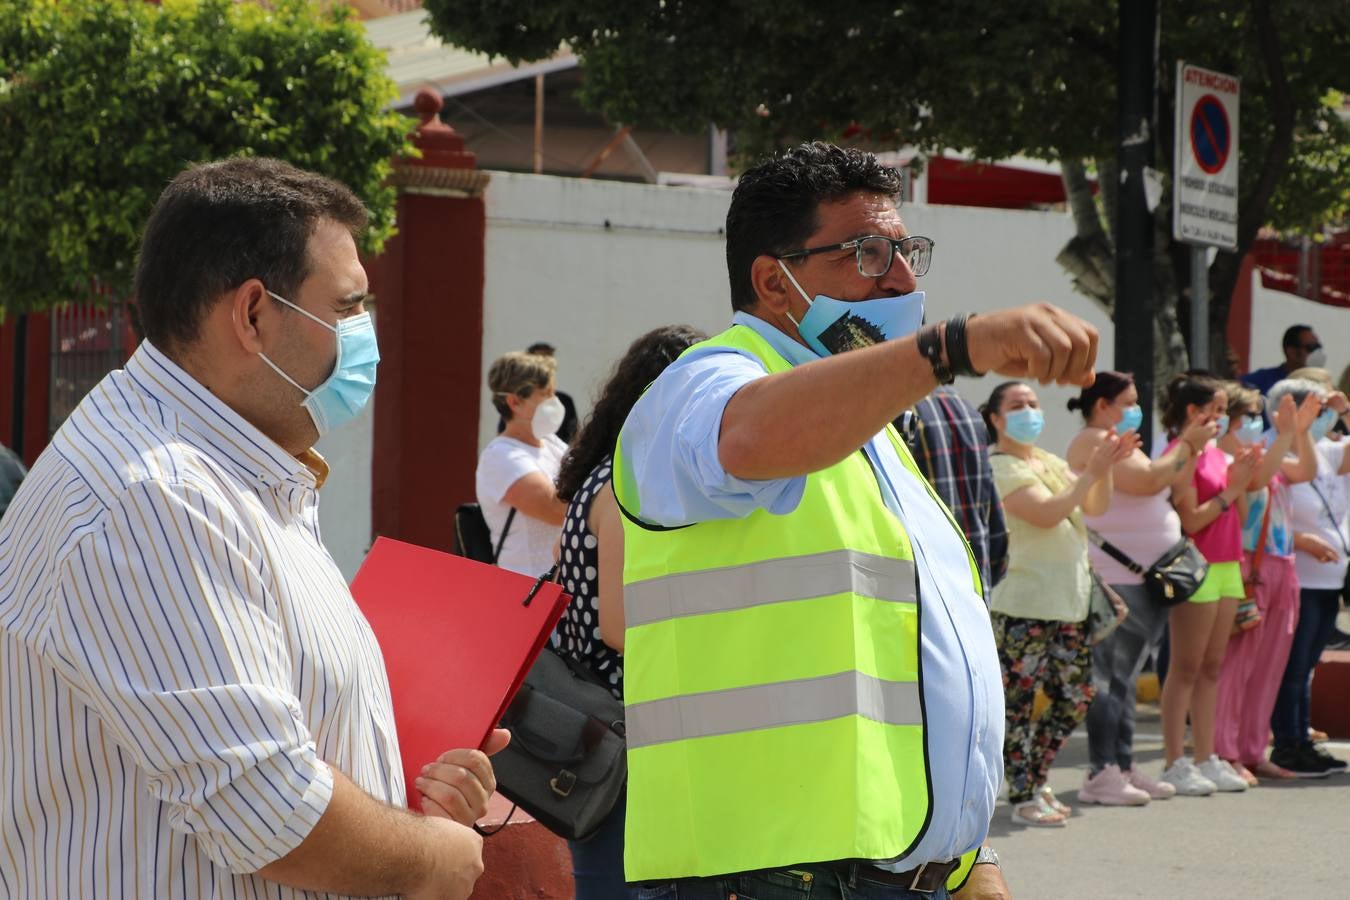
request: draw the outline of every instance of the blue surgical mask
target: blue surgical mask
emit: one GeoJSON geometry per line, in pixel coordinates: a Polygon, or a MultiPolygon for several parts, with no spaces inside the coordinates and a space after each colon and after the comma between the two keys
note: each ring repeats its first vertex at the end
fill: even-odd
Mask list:
{"type": "Polygon", "coordinates": [[[1235,433],[1237,440],[1244,445],[1251,445],[1257,443],[1261,438],[1264,431],[1264,425],[1261,416],[1248,415],[1243,417],[1242,423],[1235,433]]]}
{"type": "Polygon", "coordinates": [[[1045,421],[1043,412],[1039,409],[1030,407],[1023,407],[1006,414],[1004,431],[1012,439],[1024,444],[1035,444],[1043,430],[1045,421]]]}
{"type": "Polygon", "coordinates": [[[924,292],[919,291],[904,295],[869,300],[845,301],[818,294],[813,300],[809,298],[781,259],[778,264],[810,307],[800,323],[788,313],[805,342],[821,357],[843,353],[914,333],[922,323],[924,315],[924,292]]]}
{"type": "Polygon", "coordinates": [[[1334,410],[1325,407],[1310,427],[1310,435],[1314,441],[1320,440],[1326,436],[1336,421],[1337,415],[1334,410]]]}
{"type": "Polygon", "coordinates": [[[270,296],[316,322],[336,335],[337,345],[337,358],[333,371],[325,381],[311,390],[306,389],[284,372],[264,354],[258,353],[264,362],[286,381],[306,395],[302,404],[309,413],[320,436],[355,418],[370,399],[375,386],[377,366],[380,358],[372,320],[368,312],[340,320],[335,327],[275,293],[268,291],[270,296]]]}
{"type": "Polygon", "coordinates": [[[1135,404],[1125,409],[1123,415],[1122,422],[1115,424],[1115,430],[1118,435],[1123,435],[1130,431],[1137,431],[1142,423],[1143,418],[1141,406],[1135,404]]]}
{"type": "Polygon", "coordinates": [[[1217,417],[1216,422],[1218,426],[1218,435],[1221,436],[1227,433],[1230,422],[1230,418],[1226,413],[1217,417]]]}

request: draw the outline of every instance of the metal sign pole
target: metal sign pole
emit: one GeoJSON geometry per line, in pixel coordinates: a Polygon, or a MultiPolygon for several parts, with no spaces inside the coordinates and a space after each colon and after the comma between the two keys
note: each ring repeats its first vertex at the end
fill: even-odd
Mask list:
{"type": "Polygon", "coordinates": [[[1209,311],[1208,256],[1206,247],[1193,245],[1190,250],[1191,260],[1191,338],[1190,359],[1192,368],[1211,369],[1209,347],[1209,311]]]}

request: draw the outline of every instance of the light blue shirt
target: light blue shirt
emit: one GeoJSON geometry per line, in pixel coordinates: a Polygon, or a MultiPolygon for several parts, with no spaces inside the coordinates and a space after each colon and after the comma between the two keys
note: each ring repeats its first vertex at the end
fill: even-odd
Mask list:
{"type": "MultiPolygon", "coordinates": [[[[933,796],[931,823],[911,854],[880,866],[899,872],[926,862],[948,860],[980,845],[987,833],[1001,779],[1004,718],[1002,678],[990,622],[983,600],[972,584],[968,551],[960,534],[920,478],[906,468],[883,431],[864,446],[878,476],[886,506],[903,522],[913,543],[920,584],[921,679],[933,796]]],[[[742,480],[727,473],[719,463],[718,446],[723,411],[730,398],[747,383],[768,373],[756,358],[731,348],[711,347],[686,353],[663,373],[636,404],[623,429],[624,453],[633,470],[641,519],[670,528],[715,518],[741,518],[760,508],[779,515],[793,512],[802,498],[807,476],[757,481],[742,480]]],[[[738,311],[732,322],[752,328],[794,367],[820,357],[759,318],[738,311]]]]}

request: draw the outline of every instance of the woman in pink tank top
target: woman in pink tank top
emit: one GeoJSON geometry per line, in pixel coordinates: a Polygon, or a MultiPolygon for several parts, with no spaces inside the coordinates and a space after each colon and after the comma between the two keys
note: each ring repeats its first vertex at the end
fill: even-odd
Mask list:
{"type": "MultiPolygon", "coordinates": [[[[1093,648],[1093,679],[1095,693],[1086,718],[1091,767],[1079,792],[1079,801],[1109,805],[1144,805],[1152,799],[1165,799],[1177,793],[1174,785],[1154,779],[1133,765],[1135,683],[1147,659],[1156,653],[1167,628],[1168,610],[1153,600],[1141,576],[1092,543],[1088,544],[1093,569],[1125,600],[1130,613],[1117,629],[1093,648]]],[[[1181,521],[1169,502],[1172,491],[1189,484],[1196,455],[1217,433],[1217,424],[1202,419],[1191,426],[1168,452],[1153,461],[1139,449],[1113,467],[1113,491],[1108,510],[1100,516],[1084,515],[1085,525],[1144,570],[1182,539],[1181,521]]],[[[1069,409],[1082,412],[1086,426],[1071,440],[1066,457],[1074,472],[1084,469],[1093,452],[1113,432],[1127,436],[1142,423],[1137,390],[1131,374],[1106,371],[1098,373],[1094,383],[1068,402],[1069,409]]]]}
{"type": "MultiPolygon", "coordinates": [[[[1171,608],[1169,615],[1170,663],[1162,697],[1163,728],[1166,769],[1162,778],[1184,795],[1207,795],[1217,790],[1244,791],[1248,784],[1215,753],[1214,739],[1218,680],[1237,606],[1244,593],[1240,563],[1242,553],[1241,516],[1247,488],[1260,457],[1258,448],[1244,448],[1231,458],[1211,440],[1198,455],[1191,480],[1174,493],[1173,502],[1184,528],[1211,565],[1207,577],[1192,598],[1171,608]],[[1194,762],[1184,756],[1184,731],[1189,714],[1194,744],[1194,762]]],[[[1178,375],[1168,385],[1162,422],[1173,439],[1168,451],[1198,422],[1217,423],[1220,434],[1227,431],[1228,394],[1223,382],[1203,374],[1178,375]]]]}

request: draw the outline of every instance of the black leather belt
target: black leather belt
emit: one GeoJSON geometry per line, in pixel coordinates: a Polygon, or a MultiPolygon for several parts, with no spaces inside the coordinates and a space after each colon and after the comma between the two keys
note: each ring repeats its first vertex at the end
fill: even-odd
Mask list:
{"type": "Polygon", "coordinates": [[[929,862],[902,873],[895,873],[881,869],[872,864],[842,861],[828,864],[832,867],[851,874],[855,873],[871,881],[898,887],[916,893],[935,893],[945,885],[948,878],[960,865],[959,858],[943,862],[929,862]]]}

